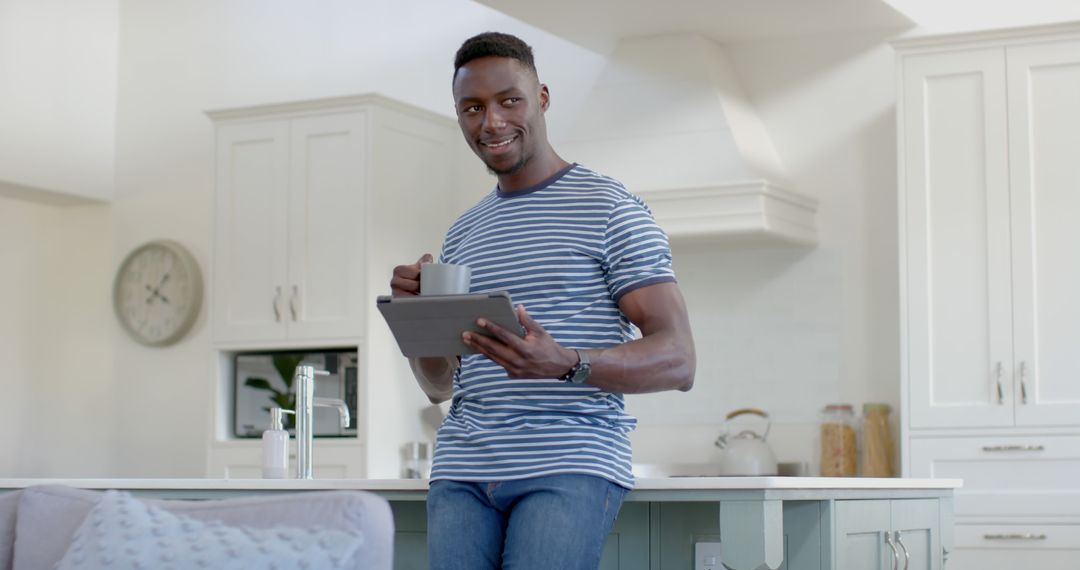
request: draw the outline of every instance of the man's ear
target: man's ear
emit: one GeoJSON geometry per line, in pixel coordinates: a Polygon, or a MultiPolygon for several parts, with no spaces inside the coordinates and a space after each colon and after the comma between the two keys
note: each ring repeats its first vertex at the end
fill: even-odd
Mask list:
{"type": "Polygon", "coordinates": [[[550,104],[550,95],[549,90],[546,84],[540,84],[539,89],[539,94],[540,106],[542,111],[546,112],[550,104]]]}

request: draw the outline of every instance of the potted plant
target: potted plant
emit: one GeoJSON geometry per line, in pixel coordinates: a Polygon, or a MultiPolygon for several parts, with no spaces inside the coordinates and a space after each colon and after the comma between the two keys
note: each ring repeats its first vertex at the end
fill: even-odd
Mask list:
{"type": "MultiPolygon", "coordinates": [[[[303,361],[303,355],[278,354],[273,356],[272,361],[275,369],[281,378],[285,387],[284,391],[280,390],[275,387],[276,382],[272,384],[267,378],[251,377],[246,379],[245,386],[255,389],[269,392],[268,398],[274,403],[276,407],[295,411],[296,403],[296,396],[293,386],[293,381],[296,367],[303,361]]],[[[286,414],[284,418],[285,429],[292,431],[295,427],[295,414],[286,414]]],[[[265,406],[264,410],[268,412],[272,406],[265,406]]]]}

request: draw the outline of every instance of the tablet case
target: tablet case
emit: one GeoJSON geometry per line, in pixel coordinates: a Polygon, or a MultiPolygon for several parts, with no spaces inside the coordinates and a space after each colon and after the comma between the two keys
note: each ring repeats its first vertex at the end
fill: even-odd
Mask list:
{"type": "Polygon", "coordinates": [[[411,296],[401,297],[381,296],[377,297],[377,307],[389,326],[402,353],[407,357],[448,357],[476,353],[461,340],[462,332],[471,331],[489,336],[487,332],[476,325],[475,321],[482,317],[524,337],[525,331],[518,321],[508,292],[500,291],[488,293],[436,296],[411,296]]]}

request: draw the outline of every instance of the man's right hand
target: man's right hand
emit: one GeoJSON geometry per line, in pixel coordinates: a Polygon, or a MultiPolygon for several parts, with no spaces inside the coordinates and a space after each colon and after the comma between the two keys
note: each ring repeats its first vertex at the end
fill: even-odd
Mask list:
{"type": "Polygon", "coordinates": [[[432,255],[425,253],[416,263],[407,265],[400,265],[394,268],[391,282],[390,283],[393,297],[418,295],[420,291],[420,269],[422,264],[427,263],[431,263],[433,259],[432,255]]]}

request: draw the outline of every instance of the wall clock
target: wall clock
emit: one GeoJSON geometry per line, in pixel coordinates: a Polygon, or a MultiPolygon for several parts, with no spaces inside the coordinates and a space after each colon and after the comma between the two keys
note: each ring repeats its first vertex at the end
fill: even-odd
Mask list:
{"type": "Polygon", "coordinates": [[[138,342],[150,346],[165,346],[176,342],[186,334],[196,319],[201,307],[203,288],[202,276],[197,262],[187,249],[172,240],[154,240],[139,246],[124,259],[117,272],[113,288],[113,303],[117,318],[127,333],[138,342]]]}

